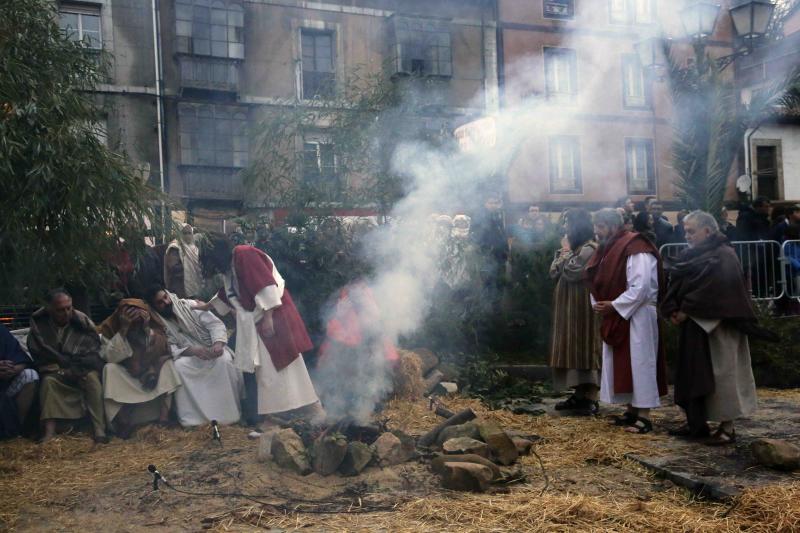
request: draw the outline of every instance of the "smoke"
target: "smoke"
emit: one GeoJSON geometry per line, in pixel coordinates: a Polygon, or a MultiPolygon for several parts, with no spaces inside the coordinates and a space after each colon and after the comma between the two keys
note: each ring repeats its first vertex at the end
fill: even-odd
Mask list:
{"type": "MultiPolygon", "coordinates": [[[[577,50],[578,85],[570,102],[555,102],[545,97],[545,71],[541,52],[507,66],[505,84],[506,106],[493,116],[495,144],[480,141],[467,150],[440,149],[420,142],[406,142],[397,148],[391,161],[391,170],[407,179],[406,195],[391,210],[391,223],[374,228],[365,238],[364,247],[374,267],[374,276],[359,281],[358,289],[346,288],[358,302],[345,305],[339,298],[326,309],[325,318],[329,323],[356,324],[365,342],[355,348],[337,343],[329,344],[314,376],[330,419],[351,418],[364,422],[391,390],[393,361],[386,348],[421,327],[433,303],[431,295],[441,275],[439,262],[444,242],[429,238],[431,213],[455,214],[483,204],[489,194],[503,192],[496,188],[497,176],[507,177],[510,194],[534,202],[549,188],[547,137],[555,134],[579,137],[581,144],[584,190],[604,190],[609,199],[625,194],[625,180],[618,163],[613,167],[608,163],[607,150],[621,151],[620,138],[608,139],[602,133],[603,121],[586,120],[587,116],[602,115],[606,104],[615,97],[621,112],[621,55],[634,54],[633,39],[587,37],[567,32],[555,46],[577,50]]],[[[580,2],[584,27],[608,27],[607,2],[580,2]]],[[[475,96],[475,107],[483,107],[482,94],[475,96]]],[[[646,120],[642,136],[653,136],[646,120]]]]}

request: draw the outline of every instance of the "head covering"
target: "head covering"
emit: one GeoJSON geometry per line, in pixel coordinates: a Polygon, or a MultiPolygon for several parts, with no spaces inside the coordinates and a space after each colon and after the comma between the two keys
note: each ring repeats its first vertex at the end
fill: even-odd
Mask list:
{"type": "Polygon", "coordinates": [[[150,317],[149,326],[154,329],[165,331],[165,325],[159,315],[144,301],[139,299],[130,298],[120,300],[116,309],[113,314],[100,324],[97,328],[97,332],[107,339],[111,339],[118,333],[121,328],[121,313],[128,307],[132,307],[143,310],[148,312],[150,317]]]}

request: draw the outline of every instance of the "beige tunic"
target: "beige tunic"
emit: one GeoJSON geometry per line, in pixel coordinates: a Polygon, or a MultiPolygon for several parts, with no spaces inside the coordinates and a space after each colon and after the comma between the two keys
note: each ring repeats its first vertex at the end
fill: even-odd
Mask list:
{"type": "Polygon", "coordinates": [[[756,387],[752,370],[748,337],[733,327],[719,320],[698,319],[691,317],[708,334],[709,348],[715,384],[715,391],[705,398],[708,420],[719,422],[732,420],[753,413],[757,408],[757,400],[756,387]]]}

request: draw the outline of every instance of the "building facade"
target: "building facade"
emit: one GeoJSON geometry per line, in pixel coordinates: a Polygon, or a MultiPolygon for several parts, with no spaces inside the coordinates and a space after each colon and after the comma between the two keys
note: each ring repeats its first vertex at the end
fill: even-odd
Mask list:
{"type": "MultiPolygon", "coordinates": [[[[61,25],[69,35],[111,53],[110,81],[97,92],[107,112],[108,146],[123,151],[149,172],[152,185],[160,187],[199,225],[209,229],[225,229],[225,221],[244,212],[252,199],[241,183],[241,172],[253,160],[253,131],[269,110],[286,106],[313,107],[341,95],[348,73],[357,68],[369,75],[383,72],[399,84],[410,78],[428,80],[436,89],[436,105],[421,105],[414,117],[427,128],[447,131],[494,110],[498,106],[495,4],[484,0],[446,0],[435,3],[416,0],[360,0],[311,2],[298,0],[84,0],[59,3],[61,25]]],[[[325,123],[295,139],[298,153],[297,179],[338,180],[336,149],[325,137],[325,123]]]]}

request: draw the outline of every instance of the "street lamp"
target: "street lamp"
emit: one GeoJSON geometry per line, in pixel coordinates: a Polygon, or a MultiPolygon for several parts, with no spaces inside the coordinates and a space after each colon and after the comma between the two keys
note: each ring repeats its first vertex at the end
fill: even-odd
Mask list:
{"type": "Polygon", "coordinates": [[[693,2],[680,11],[680,15],[681,21],[686,35],[692,38],[696,41],[701,41],[707,39],[713,34],[717,18],[721,9],[720,5],[715,4],[704,0],[693,2]]]}
{"type": "Polygon", "coordinates": [[[743,39],[750,48],[754,40],[765,35],[775,9],[775,4],[768,0],[749,0],[738,4],[729,10],[735,32],[739,38],[743,39]]]}
{"type": "Polygon", "coordinates": [[[664,52],[664,42],[662,38],[656,37],[648,37],[634,44],[634,48],[641,64],[644,69],[654,71],[666,67],[666,60],[664,52]]]}

